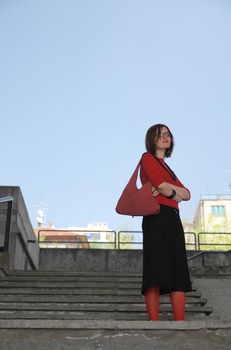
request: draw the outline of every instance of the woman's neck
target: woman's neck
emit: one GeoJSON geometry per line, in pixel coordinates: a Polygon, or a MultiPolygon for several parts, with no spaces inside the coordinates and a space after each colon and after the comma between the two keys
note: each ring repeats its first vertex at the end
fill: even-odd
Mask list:
{"type": "Polygon", "coordinates": [[[158,158],[160,158],[164,159],[165,157],[165,150],[156,150],[155,156],[158,158]]]}

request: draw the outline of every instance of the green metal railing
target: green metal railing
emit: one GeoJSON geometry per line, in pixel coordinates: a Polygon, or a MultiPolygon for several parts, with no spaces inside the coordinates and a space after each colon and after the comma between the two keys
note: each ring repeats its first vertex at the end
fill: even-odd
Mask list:
{"type": "MultiPolygon", "coordinates": [[[[142,249],[143,242],[142,231],[125,230],[117,232],[113,230],[60,230],[54,229],[50,230],[42,229],[38,233],[38,241],[41,248],[70,248],[105,249],[142,249]],[[97,239],[97,235],[104,235],[105,240],[97,239]],[[68,239],[64,238],[68,236],[68,239]]],[[[195,232],[185,232],[185,242],[187,250],[203,251],[214,250],[222,250],[226,251],[231,249],[231,233],[227,232],[217,233],[219,232],[200,232],[196,234],[195,232]]]]}
{"type": "Polygon", "coordinates": [[[231,232],[199,232],[198,235],[198,250],[230,250],[231,248],[231,232]]]}

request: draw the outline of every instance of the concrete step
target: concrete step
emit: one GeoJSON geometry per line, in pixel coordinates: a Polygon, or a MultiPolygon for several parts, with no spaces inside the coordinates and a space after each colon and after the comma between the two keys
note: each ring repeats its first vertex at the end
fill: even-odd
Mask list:
{"type": "MultiPolygon", "coordinates": [[[[144,304],[144,298],[141,296],[129,296],[120,295],[122,296],[114,295],[102,295],[104,296],[98,295],[64,295],[60,294],[56,295],[46,295],[42,294],[38,295],[29,295],[11,294],[13,295],[5,294],[0,294],[0,303],[7,302],[28,302],[33,303],[31,302],[44,303],[42,302],[55,303],[65,302],[72,303],[96,303],[100,304],[104,303],[117,304],[144,304]]],[[[207,299],[203,298],[187,297],[187,304],[198,304],[202,306],[207,303],[207,299]]],[[[160,299],[160,304],[170,304],[169,297],[163,295],[160,299]]]]}
{"type": "Polygon", "coordinates": [[[16,270],[12,271],[6,271],[6,275],[9,276],[28,276],[26,277],[35,276],[83,276],[94,277],[99,276],[108,277],[112,276],[113,277],[137,277],[142,278],[142,274],[139,272],[114,271],[103,271],[105,272],[99,271],[85,271],[87,272],[79,271],[48,271],[42,270],[44,271],[36,270],[37,271],[31,270],[25,271],[19,270],[16,270]]]}
{"type": "Polygon", "coordinates": [[[37,281],[45,282],[49,281],[50,282],[92,282],[99,283],[103,282],[105,283],[110,282],[115,283],[113,282],[120,283],[129,283],[140,284],[142,280],[141,278],[137,277],[126,277],[98,276],[100,277],[94,276],[43,276],[39,275],[41,276],[9,276],[4,278],[5,281],[12,282],[28,282],[26,281],[35,282],[39,282],[37,281]]]}
{"type": "MultiPolygon", "coordinates": [[[[0,282],[0,295],[12,295],[16,294],[21,295],[27,294],[28,295],[57,295],[58,292],[61,295],[98,295],[103,296],[101,295],[109,296],[107,295],[135,296],[142,297],[141,292],[140,294],[140,289],[126,289],[104,288],[83,288],[79,287],[77,288],[65,287],[65,285],[62,287],[51,287],[53,288],[45,287],[47,288],[41,287],[30,287],[26,288],[22,287],[13,287],[1,286],[0,282]]],[[[201,292],[194,290],[186,293],[187,297],[201,298],[201,292]]],[[[162,299],[165,296],[161,296],[162,299]]]]}
{"type": "MultiPolygon", "coordinates": [[[[133,312],[121,312],[117,311],[111,312],[101,312],[91,311],[87,312],[75,311],[60,311],[58,312],[53,310],[49,311],[43,310],[2,310],[0,313],[0,319],[26,319],[41,320],[45,319],[62,320],[120,320],[147,321],[148,319],[146,311],[137,313],[133,312]]],[[[186,314],[186,320],[197,320],[208,319],[208,316],[206,314],[195,309],[195,310],[190,312],[186,314]]],[[[160,311],[159,318],[161,320],[173,320],[173,316],[172,312],[168,312],[164,311],[160,311]]],[[[210,316],[209,319],[217,319],[217,318],[210,316]]]]}
{"type": "MultiPolygon", "coordinates": [[[[122,321],[137,321],[146,322],[147,318],[146,305],[145,307],[144,298],[141,294],[141,284],[142,278],[140,274],[134,273],[94,273],[49,272],[33,271],[23,272],[11,272],[5,276],[1,276],[0,283],[0,320],[11,321],[8,325],[22,328],[27,327],[26,320],[39,321],[34,326],[42,325],[42,321],[46,321],[48,326],[50,321],[87,321],[92,322],[93,320],[122,321]]],[[[207,319],[212,313],[213,309],[205,304],[208,302],[194,286],[193,291],[188,293],[186,299],[186,319],[191,321],[197,319],[207,319]]],[[[173,320],[173,315],[169,295],[161,295],[160,301],[160,320],[173,320]]],[[[79,323],[74,326],[78,327],[79,323]]]]}
{"type": "MultiPolygon", "coordinates": [[[[211,330],[220,330],[224,329],[231,330],[231,321],[209,320],[203,320],[181,321],[176,322],[174,321],[160,321],[156,322],[144,321],[136,321],[128,320],[130,321],[116,320],[56,320],[50,319],[42,320],[20,319],[10,320],[0,319],[0,328],[9,329],[57,329],[78,329],[82,330],[86,329],[91,330],[119,330],[123,331],[136,330],[171,330],[173,331],[178,330],[185,331],[206,329],[211,330]]],[[[152,348],[155,348],[154,344],[152,348]]]]}
{"type": "MultiPolygon", "coordinates": [[[[116,303],[118,304],[106,303],[77,303],[59,302],[55,303],[43,302],[0,302],[0,310],[32,310],[65,311],[72,311],[70,312],[79,311],[84,312],[88,311],[101,312],[113,312],[117,311],[122,312],[146,312],[145,304],[124,304],[116,303]]],[[[186,304],[186,312],[197,312],[204,313],[208,315],[212,313],[212,307],[201,306],[197,304],[186,304]]],[[[160,312],[172,312],[172,308],[170,304],[160,304],[160,312]]]]}
{"type": "MultiPolygon", "coordinates": [[[[102,288],[100,289],[109,288],[131,289],[135,289],[140,291],[141,287],[141,283],[125,283],[127,282],[122,283],[102,281],[91,282],[81,282],[83,281],[76,282],[66,281],[65,284],[66,288],[75,288],[79,287],[84,288],[102,288]]],[[[4,287],[29,287],[34,288],[32,287],[54,288],[60,288],[64,286],[64,281],[48,281],[50,280],[45,281],[41,281],[37,279],[36,280],[30,281],[29,280],[21,281],[22,280],[17,281],[1,280],[1,286],[4,287]]]]}
{"type": "MultiPolygon", "coordinates": [[[[77,288],[81,289],[86,288],[106,290],[110,289],[119,290],[133,290],[137,295],[141,293],[141,285],[140,283],[134,284],[136,283],[127,283],[105,282],[64,282],[66,283],[53,281],[51,282],[40,282],[39,280],[30,282],[20,282],[22,281],[16,282],[12,282],[1,280],[0,284],[1,288],[53,288],[61,289],[59,288],[67,288],[77,288]]],[[[193,291],[197,291],[195,287],[193,287],[193,291]]]]}
{"type": "MultiPolygon", "coordinates": [[[[98,302],[69,302],[66,300],[62,302],[43,302],[33,301],[29,302],[19,301],[10,301],[0,302],[0,310],[16,310],[14,309],[35,310],[71,310],[69,311],[80,310],[87,311],[91,310],[104,311],[102,310],[110,311],[114,311],[118,310],[122,311],[131,310],[135,312],[140,312],[138,311],[146,310],[144,303],[123,303],[117,302],[111,303],[110,301],[106,302],[96,303],[98,302]]],[[[200,304],[195,302],[186,304],[186,309],[191,310],[195,307],[199,309],[199,308],[205,310],[205,306],[200,304]]],[[[162,310],[172,309],[169,303],[161,303],[162,310]]]]}
{"type": "Polygon", "coordinates": [[[54,273],[56,274],[38,272],[38,275],[34,272],[22,273],[12,273],[12,271],[9,275],[1,279],[1,283],[4,287],[4,285],[12,285],[12,286],[24,283],[33,285],[40,284],[44,285],[54,283],[54,285],[61,283],[65,283],[66,286],[77,285],[81,283],[84,287],[88,285],[91,286],[101,286],[105,287],[106,285],[114,287],[116,285],[120,284],[124,287],[131,288],[140,288],[142,281],[142,277],[137,275],[135,276],[131,276],[127,273],[122,276],[118,274],[113,275],[105,274],[105,276],[101,273],[96,273],[95,275],[88,273],[68,273],[68,276],[64,273],[54,273]]]}

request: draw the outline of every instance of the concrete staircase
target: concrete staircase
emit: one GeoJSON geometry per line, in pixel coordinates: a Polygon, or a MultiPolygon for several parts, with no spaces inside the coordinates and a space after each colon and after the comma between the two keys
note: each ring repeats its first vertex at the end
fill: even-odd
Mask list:
{"type": "MultiPolygon", "coordinates": [[[[25,272],[10,272],[2,276],[0,280],[0,328],[64,328],[68,327],[73,328],[116,328],[118,324],[129,327],[147,322],[147,315],[143,297],[140,292],[141,282],[141,277],[140,273],[110,272],[64,272],[29,271],[25,272]]],[[[212,309],[206,305],[207,301],[195,286],[193,292],[187,293],[186,320],[213,320],[212,309]]],[[[172,310],[168,296],[161,296],[160,320],[169,321],[173,320],[172,310]]]]}

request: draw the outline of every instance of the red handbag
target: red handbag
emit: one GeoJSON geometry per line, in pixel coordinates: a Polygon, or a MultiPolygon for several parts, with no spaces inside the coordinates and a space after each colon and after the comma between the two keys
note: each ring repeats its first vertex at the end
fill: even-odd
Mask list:
{"type": "Polygon", "coordinates": [[[123,215],[138,216],[144,216],[149,215],[158,214],[160,210],[160,206],[158,202],[152,193],[152,185],[150,181],[146,182],[141,188],[137,188],[137,182],[138,172],[141,165],[141,160],[140,160],[135,170],[128,183],[124,189],[117,203],[116,208],[116,212],[123,215]]]}

